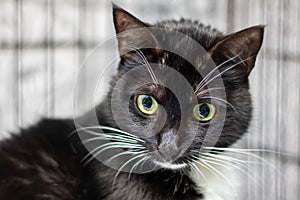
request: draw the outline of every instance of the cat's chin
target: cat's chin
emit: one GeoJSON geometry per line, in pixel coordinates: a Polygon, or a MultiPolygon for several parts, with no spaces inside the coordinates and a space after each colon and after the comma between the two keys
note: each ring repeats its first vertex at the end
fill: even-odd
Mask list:
{"type": "Polygon", "coordinates": [[[182,169],[187,167],[187,164],[183,163],[179,164],[175,164],[173,163],[167,162],[153,161],[155,164],[165,169],[178,170],[182,169]]]}

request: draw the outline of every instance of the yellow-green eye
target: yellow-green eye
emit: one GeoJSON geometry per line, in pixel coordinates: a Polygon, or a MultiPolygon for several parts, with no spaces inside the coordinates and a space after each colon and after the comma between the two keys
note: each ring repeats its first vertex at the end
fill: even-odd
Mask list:
{"type": "Polygon", "coordinates": [[[193,115],[194,113],[195,118],[201,122],[207,122],[211,120],[214,116],[216,111],[215,106],[209,103],[201,103],[197,105],[196,105],[193,110],[193,115]]]}
{"type": "Polygon", "coordinates": [[[137,104],[138,108],[142,113],[150,115],[154,113],[158,108],[158,104],[156,100],[151,96],[145,95],[139,95],[137,99],[137,104]]]}

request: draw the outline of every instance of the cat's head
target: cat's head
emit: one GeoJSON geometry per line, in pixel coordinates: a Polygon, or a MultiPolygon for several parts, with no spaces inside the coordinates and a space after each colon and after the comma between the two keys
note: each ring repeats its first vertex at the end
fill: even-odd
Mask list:
{"type": "MultiPolygon", "coordinates": [[[[204,26],[200,22],[181,19],[177,21],[165,21],[152,25],[143,22],[115,5],[113,11],[114,24],[118,38],[118,43],[121,61],[118,68],[118,72],[112,82],[112,88],[108,98],[111,102],[113,118],[108,125],[113,126],[129,133],[140,139],[137,143],[147,152],[153,152],[147,155],[151,161],[165,168],[182,168],[189,159],[204,146],[208,147],[214,146],[221,147],[227,147],[233,144],[246,132],[250,122],[252,109],[249,91],[248,76],[254,66],[257,55],[262,43],[264,26],[256,26],[228,35],[224,35],[214,29],[204,26]],[[160,31],[156,32],[151,27],[175,31],[185,35],[189,39],[172,38],[166,33],[160,31]],[[198,51],[193,42],[203,47],[204,53],[198,51]],[[212,79],[219,79],[220,84],[212,84],[212,79]],[[177,49],[188,57],[182,57],[182,55],[176,55],[177,49]],[[171,50],[162,49],[161,46],[168,46],[171,50]],[[215,65],[211,65],[209,60],[213,61],[215,65]]],[[[126,140],[130,143],[132,136],[128,136],[126,140]]]]}

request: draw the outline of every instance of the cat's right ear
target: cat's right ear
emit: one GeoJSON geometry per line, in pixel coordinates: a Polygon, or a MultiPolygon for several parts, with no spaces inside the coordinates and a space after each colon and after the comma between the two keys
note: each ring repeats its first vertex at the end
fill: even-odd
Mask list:
{"type": "Polygon", "coordinates": [[[148,48],[152,47],[158,47],[158,43],[155,37],[148,28],[149,25],[141,21],[123,9],[119,7],[112,3],[113,7],[113,19],[118,41],[118,46],[120,54],[122,58],[127,58],[131,56],[128,52],[134,49],[148,48]]]}

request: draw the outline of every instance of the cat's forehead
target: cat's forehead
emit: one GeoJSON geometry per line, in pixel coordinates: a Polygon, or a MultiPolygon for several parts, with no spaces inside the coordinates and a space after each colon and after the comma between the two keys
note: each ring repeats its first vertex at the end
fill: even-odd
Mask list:
{"type": "MultiPolygon", "coordinates": [[[[168,88],[167,86],[162,83],[157,84],[155,83],[149,83],[151,84],[146,84],[140,87],[135,91],[134,96],[145,94],[153,96],[160,104],[167,105],[174,105],[178,103],[179,100],[182,104],[189,104],[195,102],[195,97],[193,92],[186,90],[177,91],[173,91],[172,88],[168,88]]],[[[178,81],[177,83],[180,88],[180,84],[178,81]]]]}
{"type": "Polygon", "coordinates": [[[161,65],[160,66],[161,68],[166,67],[170,67],[174,69],[184,76],[189,76],[187,77],[192,78],[193,81],[200,80],[202,79],[201,73],[205,71],[211,70],[213,69],[211,64],[208,64],[209,56],[209,55],[210,54],[201,52],[202,53],[196,54],[194,52],[194,55],[189,57],[189,60],[180,55],[171,52],[163,51],[157,58],[157,63],[161,65]]]}
{"type": "Polygon", "coordinates": [[[189,46],[186,42],[186,38],[192,39],[191,40],[191,42],[195,42],[202,46],[205,50],[209,50],[210,49],[220,41],[224,36],[222,33],[215,29],[205,25],[200,22],[196,20],[193,20],[181,18],[180,20],[170,20],[162,21],[154,25],[156,27],[162,28],[174,31],[179,33],[178,38],[174,40],[174,36],[173,34],[169,34],[169,32],[163,32],[164,34],[160,37],[165,41],[163,42],[168,42],[172,43],[174,45],[178,45],[182,41],[183,41],[183,45],[187,47],[189,46]],[[168,40],[169,37],[169,41],[168,40]]]}

